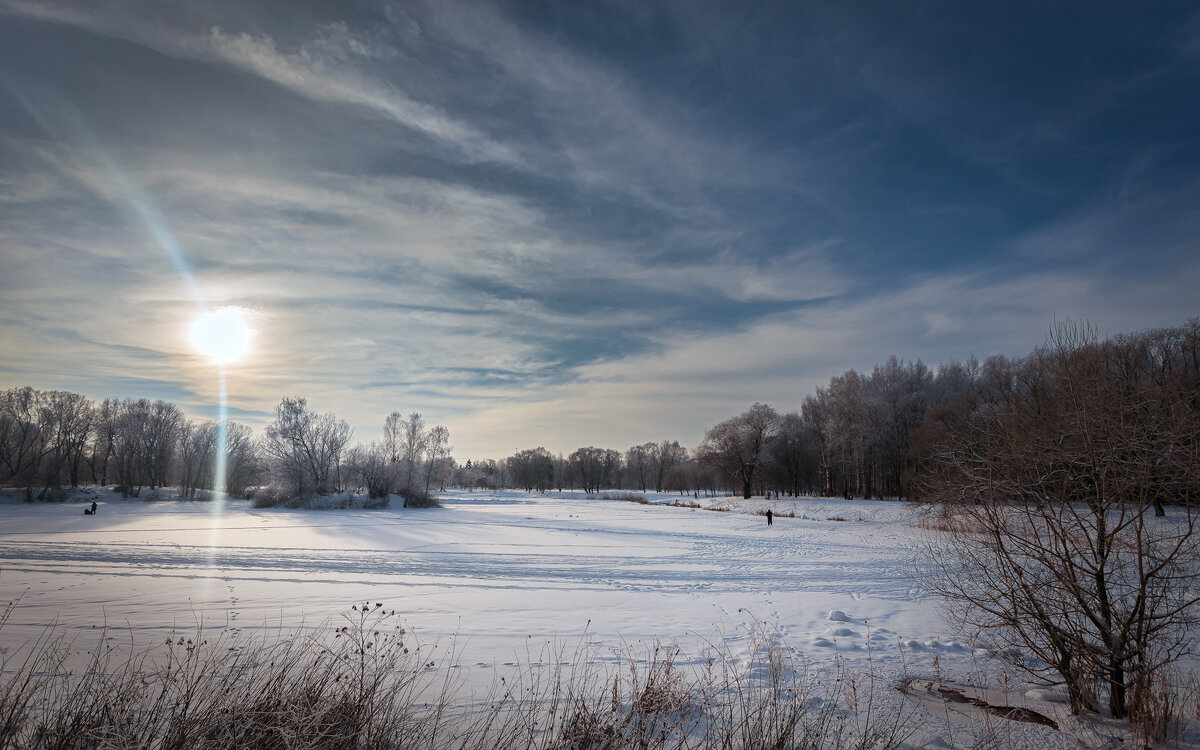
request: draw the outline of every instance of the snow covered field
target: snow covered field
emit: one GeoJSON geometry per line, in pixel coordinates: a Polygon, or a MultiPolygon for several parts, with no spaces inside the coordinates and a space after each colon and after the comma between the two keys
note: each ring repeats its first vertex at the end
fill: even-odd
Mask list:
{"type": "MultiPolygon", "coordinates": [[[[0,507],[0,603],[22,598],[0,635],[0,646],[17,646],[53,623],[76,632],[106,625],[123,639],[150,644],[171,631],[193,631],[197,624],[226,629],[231,637],[321,626],[356,602],[379,602],[398,611],[423,641],[454,642],[454,665],[469,683],[483,686],[548,643],[608,648],[659,640],[676,643],[693,656],[723,637],[735,655],[755,622],[774,628],[802,662],[828,666],[840,659],[849,670],[866,665],[885,687],[885,704],[907,701],[915,711],[931,711],[914,740],[935,746],[970,746],[971,726],[984,720],[935,702],[924,707],[890,689],[908,677],[990,688],[992,697],[1063,719],[1064,707],[1017,683],[999,659],[958,642],[939,620],[937,603],[914,585],[911,564],[924,532],[913,524],[916,508],[906,503],[812,499],[770,501],[777,516],[773,527],[753,512],[768,507],[768,501],[721,498],[700,503],[730,508],[729,513],[658,505],[679,496],[646,494],[649,505],[587,497],[580,493],[456,492],[444,496],[445,508],[323,511],[251,508],[248,502],[149,502],[100,492],[98,515],[84,516],[82,501],[32,505],[9,498],[0,507]]],[[[1009,746],[1078,747],[1066,734],[1022,723],[1008,738],[1009,746]]]]}

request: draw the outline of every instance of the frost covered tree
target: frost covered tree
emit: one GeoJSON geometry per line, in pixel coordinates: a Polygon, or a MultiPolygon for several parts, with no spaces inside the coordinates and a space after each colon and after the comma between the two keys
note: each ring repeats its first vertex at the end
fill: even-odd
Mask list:
{"type": "Polygon", "coordinates": [[[435,425],[429,429],[424,441],[425,450],[423,460],[423,494],[425,498],[429,498],[434,485],[443,486],[448,475],[453,469],[450,457],[449,434],[448,428],[440,425],[435,425]]]}
{"type": "Polygon", "coordinates": [[[348,452],[346,463],[358,486],[366,489],[369,498],[374,499],[387,497],[391,491],[393,480],[393,475],[386,443],[373,442],[366,446],[356,446],[348,452]]]}
{"type": "Polygon", "coordinates": [[[404,497],[404,506],[430,504],[432,486],[442,487],[453,475],[454,468],[448,443],[449,433],[445,426],[427,424],[419,412],[412,412],[406,417],[399,411],[393,411],[385,420],[382,443],[375,449],[384,460],[389,475],[391,490],[404,497]]]}
{"type": "MultiPolygon", "coordinates": [[[[428,443],[428,435],[425,423],[421,414],[413,411],[407,418],[400,418],[398,422],[398,482],[397,491],[406,497],[413,495],[418,487],[419,471],[428,443]]],[[[393,416],[399,415],[394,411],[393,416]]]]}
{"type": "Polygon", "coordinates": [[[310,492],[325,493],[340,489],[340,471],[343,455],[348,446],[352,431],[349,424],[330,413],[319,415],[309,410],[305,397],[283,398],[276,410],[276,418],[266,429],[263,444],[265,452],[272,459],[274,476],[291,492],[300,495],[310,492]]]}

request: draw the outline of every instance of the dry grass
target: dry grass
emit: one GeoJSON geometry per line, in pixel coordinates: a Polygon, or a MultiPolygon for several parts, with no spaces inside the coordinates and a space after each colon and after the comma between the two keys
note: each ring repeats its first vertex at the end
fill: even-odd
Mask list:
{"type": "MultiPolygon", "coordinates": [[[[772,510],[773,518],[795,518],[796,516],[794,511],[782,512],[772,510]]],[[[767,512],[766,510],[758,510],[753,513],[758,516],[766,516],[767,512]]]]}
{"type": "Polygon", "coordinates": [[[606,500],[613,500],[629,502],[645,505],[648,504],[647,498],[641,495],[629,492],[620,492],[616,493],[605,493],[601,495],[601,499],[606,500]]]}
{"type": "Polygon", "coordinates": [[[311,748],[357,750],[408,748],[614,748],[899,748],[913,731],[911,719],[870,709],[860,692],[848,693],[846,685],[862,685],[863,674],[813,675],[794,662],[775,632],[751,632],[747,655],[736,658],[722,640],[691,661],[674,645],[625,646],[607,651],[579,645],[572,654],[549,646],[497,680],[482,699],[465,692],[451,667],[453,651],[420,645],[381,603],[352,606],[339,627],[330,626],[322,637],[299,634],[272,642],[174,637],[156,646],[136,649],[99,644],[83,669],[70,670],[67,663],[79,652],[51,630],[27,648],[0,656],[0,750],[68,748],[311,748]]]}

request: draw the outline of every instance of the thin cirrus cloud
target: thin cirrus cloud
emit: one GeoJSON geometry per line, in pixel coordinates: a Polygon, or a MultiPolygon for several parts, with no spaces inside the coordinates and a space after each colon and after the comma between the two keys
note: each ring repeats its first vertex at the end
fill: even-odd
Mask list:
{"type": "Polygon", "coordinates": [[[3,254],[0,386],[67,387],[96,397],[146,395],[175,399],[197,416],[210,415],[217,384],[185,337],[197,305],[239,305],[252,311],[257,348],[230,373],[230,398],[239,418],[261,425],[281,396],[298,393],[352,421],[363,441],[374,437],[386,412],[416,409],[451,428],[458,456],[497,456],[538,443],[557,450],[672,438],[694,445],[706,427],[757,400],[794,410],[810,389],[850,367],[867,368],[891,354],[926,362],[1031,349],[1057,317],[1086,318],[1109,333],[1180,322],[1195,315],[1196,249],[1197,105],[1176,95],[1197,83],[1196,16],[1162,9],[1136,15],[1102,3],[1087,20],[1032,4],[1008,9],[886,7],[848,2],[837,7],[577,4],[378,3],[367,6],[0,1],[0,250],[3,254]],[[1061,30],[1053,44],[1039,29],[1061,30]]]}

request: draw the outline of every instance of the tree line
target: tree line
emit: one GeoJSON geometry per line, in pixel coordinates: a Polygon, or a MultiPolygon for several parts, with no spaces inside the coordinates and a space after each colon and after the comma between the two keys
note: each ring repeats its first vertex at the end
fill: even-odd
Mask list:
{"type": "Polygon", "coordinates": [[[98,402],[76,393],[19,387],[0,391],[0,485],[22,487],[30,501],[61,498],[61,487],[88,484],[111,485],[125,496],[140,496],[142,490],[176,485],[184,497],[195,498],[214,489],[217,468],[223,458],[225,491],[232,497],[249,497],[254,490],[265,490],[264,495],[279,498],[361,489],[374,498],[397,494],[416,504],[426,503],[434,487],[443,488],[453,477],[447,428],[427,425],[419,413],[392,412],[385,421],[383,439],[366,445],[351,445],[352,428],[332,413],[316,414],[302,397],[283,398],[263,435],[256,437],[247,424],[225,422],[224,457],[217,455],[222,444],[216,420],[189,420],[178,405],[164,400],[108,398],[98,402]]]}
{"type": "MultiPolygon", "coordinates": [[[[1026,357],[997,356],[946,362],[934,368],[892,356],[868,373],[850,369],[803,399],[799,409],[783,413],[762,403],[711,427],[693,451],[674,440],[636,444],[622,451],[587,445],[564,456],[536,446],[501,459],[455,461],[446,427],[426,424],[419,412],[388,414],[378,440],[354,445],[351,426],[334,415],[313,413],[304,397],[284,398],[260,438],[236,421],[228,425],[225,487],[232,496],[268,483],[291,495],[358,489],[378,498],[394,492],[419,502],[448,485],[482,489],[519,488],[529,491],[629,489],[711,495],[720,493],[841,496],[918,499],[931,492],[922,478],[936,464],[938,440],[961,424],[962,417],[1018,380],[1047,368],[1040,350],[1026,357]]],[[[55,487],[85,483],[111,484],[135,497],[142,488],[178,484],[188,496],[212,487],[217,445],[216,422],[188,420],[178,406],[164,400],[106,399],[97,402],[78,394],[23,387],[0,392],[0,483],[25,487],[31,497],[43,497],[55,487]]],[[[1132,334],[1119,340],[1178,359],[1194,356],[1198,321],[1177,328],[1132,334]]]]}

